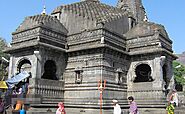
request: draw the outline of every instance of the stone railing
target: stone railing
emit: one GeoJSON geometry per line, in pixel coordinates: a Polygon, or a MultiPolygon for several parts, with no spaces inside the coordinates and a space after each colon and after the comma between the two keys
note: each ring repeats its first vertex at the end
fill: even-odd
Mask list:
{"type": "Polygon", "coordinates": [[[45,79],[37,79],[31,78],[30,81],[29,85],[30,93],[31,94],[36,94],[41,96],[42,98],[46,97],[49,98],[47,97],[52,98],[63,98],[64,94],[64,82],[62,81],[51,80],[45,79]]]}
{"type": "Polygon", "coordinates": [[[162,87],[160,88],[155,88],[155,85],[154,87],[153,82],[144,82],[142,83],[134,83],[132,84],[132,88],[130,87],[128,91],[128,95],[134,96],[135,98],[135,99],[147,101],[151,102],[152,101],[159,101],[164,102],[166,101],[166,97],[165,93],[162,89],[162,87]]]}

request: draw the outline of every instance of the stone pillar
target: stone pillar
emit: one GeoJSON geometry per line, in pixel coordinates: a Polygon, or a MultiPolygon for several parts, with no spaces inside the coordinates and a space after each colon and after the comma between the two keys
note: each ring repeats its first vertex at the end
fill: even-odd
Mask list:
{"type": "Polygon", "coordinates": [[[155,69],[154,74],[155,81],[154,85],[155,87],[164,89],[165,81],[163,79],[163,66],[165,62],[165,56],[160,56],[162,57],[158,57],[154,59],[154,71],[155,69]]]}
{"type": "Polygon", "coordinates": [[[10,79],[13,74],[13,57],[11,55],[9,62],[9,68],[8,73],[9,71],[8,75],[8,79],[9,77],[10,79]]]}
{"type": "Polygon", "coordinates": [[[33,69],[32,70],[32,78],[41,78],[41,57],[39,51],[34,51],[34,64],[36,65],[32,65],[33,69]]]}

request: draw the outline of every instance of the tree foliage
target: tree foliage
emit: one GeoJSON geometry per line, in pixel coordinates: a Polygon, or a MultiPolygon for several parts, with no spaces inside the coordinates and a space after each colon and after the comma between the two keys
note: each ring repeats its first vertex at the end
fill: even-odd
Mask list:
{"type": "Polygon", "coordinates": [[[0,36],[0,80],[2,80],[4,76],[7,76],[7,72],[6,67],[7,69],[8,63],[7,62],[2,60],[2,57],[7,58],[5,59],[9,60],[9,55],[3,52],[3,51],[7,46],[7,45],[6,41],[2,38],[0,36]]]}
{"type": "Polygon", "coordinates": [[[173,71],[176,84],[185,85],[185,66],[184,66],[178,62],[176,61],[174,61],[173,64],[173,71]]]}
{"type": "Polygon", "coordinates": [[[0,36],[0,57],[4,57],[8,59],[9,56],[7,55],[9,54],[3,53],[3,51],[8,45],[6,41],[2,38],[0,36]]]}

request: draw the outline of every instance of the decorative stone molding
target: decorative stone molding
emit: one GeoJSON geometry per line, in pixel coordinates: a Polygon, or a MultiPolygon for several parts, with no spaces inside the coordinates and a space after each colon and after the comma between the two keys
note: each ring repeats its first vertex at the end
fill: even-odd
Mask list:
{"type": "Polygon", "coordinates": [[[83,71],[82,67],[77,67],[76,66],[75,71],[83,71]]]}
{"type": "Polygon", "coordinates": [[[59,98],[63,98],[64,88],[64,82],[62,81],[58,81],[43,79],[36,79],[31,78],[30,81],[30,94],[38,94],[42,96],[43,97],[48,97],[59,98]]]}
{"type": "Polygon", "coordinates": [[[123,82],[123,70],[120,68],[119,67],[116,71],[116,79],[115,79],[118,84],[122,84],[123,82]]]}
{"type": "Polygon", "coordinates": [[[93,40],[98,39],[100,39],[101,35],[101,30],[95,30],[91,31],[87,31],[77,34],[69,36],[68,35],[67,42],[70,44],[68,45],[72,45],[73,43],[73,45],[80,42],[84,42],[91,41],[93,38],[93,40]]]}
{"type": "Polygon", "coordinates": [[[75,70],[75,83],[80,84],[82,83],[83,75],[82,74],[83,70],[82,67],[76,67],[75,70]]]}
{"type": "Polygon", "coordinates": [[[48,36],[52,37],[56,39],[62,40],[66,40],[65,36],[66,38],[66,35],[53,31],[52,31],[48,29],[43,29],[43,27],[40,31],[40,33],[41,33],[48,36]]]}
{"type": "Polygon", "coordinates": [[[39,33],[40,29],[41,28],[31,28],[33,29],[29,29],[24,31],[13,33],[12,32],[13,38],[14,39],[21,37],[26,37],[30,35],[34,35],[38,33],[39,33]]]}
{"type": "Polygon", "coordinates": [[[22,42],[24,42],[22,41],[27,42],[31,40],[37,40],[38,42],[42,40],[43,39],[47,39],[48,41],[52,41],[58,43],[62,44],[61,43],[65,44],[66,42],[66,38],[67,36],[61,33],[54,31],[53,31],[49,29],[38,27],[36,28],[34,28],[26,30],[21,32],[13,33],[13,39],[12,44],[15,45],[17,43],[22,42]],[[41,37],[38,37],[39,36],[41,37]]]}

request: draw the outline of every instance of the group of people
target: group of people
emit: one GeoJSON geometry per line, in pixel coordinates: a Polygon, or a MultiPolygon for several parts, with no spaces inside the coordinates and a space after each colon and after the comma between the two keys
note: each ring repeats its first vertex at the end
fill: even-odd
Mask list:
{"type": "MultiPolygon", "coordinates": [[[[139,114],[138,108],[136,102],[134,101],[134,97],[130,96],[129,95],[128,100],[130,106],[129,110],[129,114],[139,114]]],[[[113,114],[121,114],[121,109],[120,105],[119,105],[117,100],[112,100],[113,104],[114,110],[113,114]]]]}
{"type": "MultiPolygon", "coordinates": [[[[166,110],[167,110],[167,114],[174,114],[174,110],[177,105],[178,107],[178,95],[176,91],[177,90],[173,90],[168,100],[168,104],[166,110]]],[[[139,114],[138,108],[136,102],[134,101],[134,97],[130,96],[129,95],[128,100],[130,106],[129,110],[129,114],[139,114]]],[[[119,104],[118,105],[118,100],[112,100],[114,109],[113,114],[121,114],[121,108],[119,104]]],[[[63,102],[59,102],[58,105],[58,109],[56,110],[56,114],[66,114],[65,107],[64,109],[64,104],[63,102]]]]}
{"type": "MultiPolygon", "coordinates": [[[[136,102],[135,102],[133,97],[131,95],[129,98],[128,96],[128,101],[130,105],[129,111],[130,113],[128,114],[139,114],[136,102]]],[[[113,114],[121,114],[121,109],[120,105],[119,105],[117,100],[112,100],[114,109],[113,114]]],[[[63,102],[59,102],[58,104],[58,108],[56,112],[56,114],[66,114],[65,108],[64,107],[64,103],[63,102]]]]}
{"type": "Polygon", "coordinates": [[[28,92],[29,87],[28,89],[29,81],[29,79],[24,79],[27,81],[22,81],[20,82],[16,85],[15,86],[12,90],[12,94],[15,95],[22,95],[23,98],[25,94],[26,95],[28,92]]]}
{"type": "MultiPolygon", "coordinates": [[[[178,95],[176,91],[177,90],[172,90],[172,92],[169,97],[168,102],[167,109],[166,107],[167,114],[174,114],[175,107],[179,106],[178,105],[178,95]]],[[[126,99],[128,99],[129,107],[130,107],[129,110],[129,114],[139,114],[138,108],[136,102],[134,101],[134,97],[130,96],[126,99]]],[[[121,114],[121,108],[118,102],[118,100],[112,100],[114,109],[113,114],[121,114]]],[[[56,110],[56,114],[66,114],[65,107],[64,109],[64,104],[63,102],[59,102],[58,105],[58,109],[56,110]]]]}
{"type": "MultiPolygon", "coordinates": [[[[178,106],[178,95],[176,91],[177,90],[173,90],[169,98],[168,103],[166,110],[167,110],[167,114],[174,114],[174,109],[175,109],[174,107],[178,106]]],[[[128,97],[129,107],[130,107],[129,110],[129,114],[139,114],[138,108],[136,102],[134,101],[134,97],[130,96],[128,97]]],[[[121,108],[119,104],[118,105],[118,100],[112,100],[114,109],[113,114],[121,114],[121,108]]],[[[64,109],[64,104],[63,102],[59,102],[58,105],[58,109],[56,110],[56,114],[66,114],[65,107],[64,109]]]]}
{"type": "MultiPolygon", "coordinates": [[[[174,114],[174,110],[177,105],[178,107],[178,95],[175,89],[173,90],[172,91],[172,92],[169,98],[168,103],[166,110],[167,110],[167,114],[174,114]]],[[[130,107],[129,110],[129,114],[139,114],[138,108],[136,102],[134,101],[134,97],[130,96],[126,99],[128,99],[129,107],[130,107]]],[[[112,100],[114,109],[113,114],[121,114],[122,110],[121,112],[121,108],[118,102],[118,100],[112,100]]],[[[59,102],[58,104],[58,108],[56,112],[56,114],[66,114],[65,107],[64,109],[64,104],[63,102],[59,102]]]]}
{"type": "MultiPolygon", "coordinates": [[[[169,96],[168,100],[168,104],[166,109],[167,113],[168,114],[174,114],[175,107],[179,106],[178,105],[178,95],[175,89],[173,89],[169,96]]],[[[131,95],[129,98],[128,96],[128,101],[130,105],[129,112],[129,114],[139,114],[138,108],[136,102],[135,102],[133,97],[131,95]]],[[[112,101],[114,105],[114,113],[112,114],[121,114],[121,109],[120,105],[119,105],[117,100],[114,100],[112,101]]]]}
{"type": "Polygon", "coordinates": [[[25,98],[26,94],[28,94],[28,91],[29,79],[25,79],[25,80],[20,82],[17,84],[12,88],[8,88],[6,92],[5,91],[3,97],[0,97],[0,114],[5,112],[5,109],[9,108],[9,107],[13,109],[14,110],[21,110],[23,106],[23,102],[22,104],[23,101],[16,100],[18,101],[15,102],[17,103],[12,106],[12,100],[10,99],[15,98],[25,98]]]}

